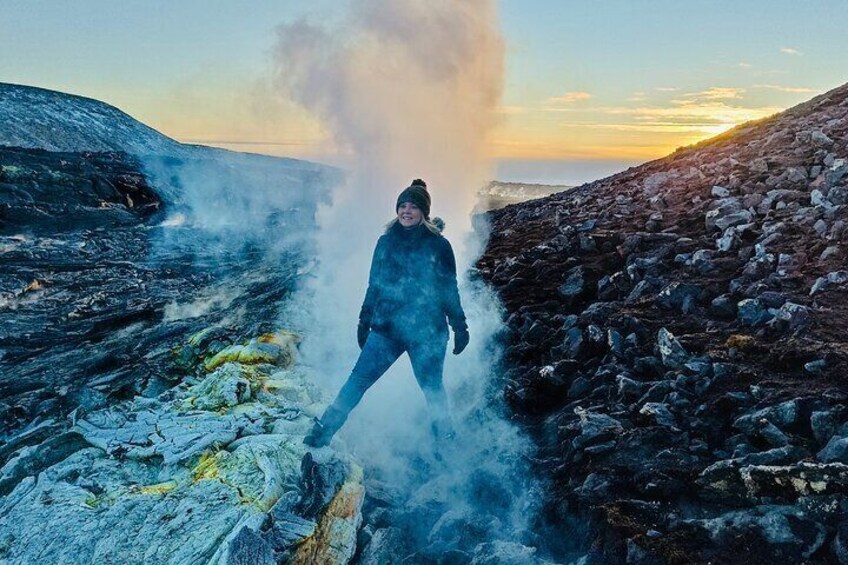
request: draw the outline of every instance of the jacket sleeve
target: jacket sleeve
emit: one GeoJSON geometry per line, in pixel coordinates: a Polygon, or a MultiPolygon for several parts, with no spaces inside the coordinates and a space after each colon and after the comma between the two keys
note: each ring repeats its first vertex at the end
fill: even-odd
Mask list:
{"type": "Polygon", "coordinates": [[[385,247],[384,238],[380,237],[375,248],[373,255],[370,269],[368,286],[360,312],[359,319],[360,324],[364,324],[370,326],[378,298],[381,285],[381,270],[385,247]]]}
{"type": "Polygon", "coordinates": [[[463,331],[467,330],[467,324],[465,315],[462,307],[458,290],[455,257],[451,245],[445,238],[441,256],[441,282],[443,306],[450,325],[454,332],[463,331]]]}

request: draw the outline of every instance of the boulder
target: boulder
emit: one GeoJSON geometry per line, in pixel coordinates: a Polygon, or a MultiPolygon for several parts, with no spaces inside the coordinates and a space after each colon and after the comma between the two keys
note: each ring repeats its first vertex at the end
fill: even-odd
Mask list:
{"type": "Polygon", "coordinates": [[[737,319],[741,325],[755,327],[763,325],[769,321],[775,316],[757,299],[743,299],[737,303],[737,319]]]}
{"type": "Polygon", "coordinates": [[[826,361],[823,359],[817,359],[804,364],[804,370],[809,373],[816,375],[820,375],[824,370],[827,365],[826,361]]]}
{"type": "Polygon", "coordinates": [[[662,327],[658,332],[657,345],[663,365],[672,369],[679,369],[683,367],[689,358],[689,354],[672,333],[662,327]]]}
{"type": "Polygon", "coordinates": [[[487,542],[479,544],[474,550],[472,558],[469,565],[552,565],[551,562],[536,556],[537,551],[536,548],[526,546],[518,543],[498,540],[500,541],[487,542]]]}
{"type": "Polygon", "coordinates": [[[739,223],[746,223],[751,220],[741,220],[741,216],[734,216],[742,212],[748,212],[743,210],[741,202],[738,197],[728,197],[716,200],[713,204],[714,208],[707,212],[705,218],[705,226],[708,232],[716,229],[723,230],[732,225],[739,223]]]}
{"type": "Polygon", "coordinates": [[[581,408],[575,408],[574,412],[578,415],[580,434],[572,440],[572,446],[576,449],[582,449],[591,445],[603,442],[611,439],[615,439],[624,429],[619,421],[606,414],[591,412],[581,408]]]}
{"type": "Polygon", "coordinates": [[[693,253],[691,258],[690,263],[699,273],[705,274],[713,271],[715,267],[713,261],[714,251],[707,249],[699,249],[693,253]]]}
{"type": "Polygon", "coordinates": [[[822,445],[827,443],[834,434],[842,421],[843,413],[842,409],[832,409],[828,410],[812,411],[810,419],[810,423],[814,438],[822,445]]]}
{"type": "Polygon", "coordinates": [[[819,277],[814,283],[810,291],[810,295],[814,295],[818,293],[829,289],[835,286],[845,285],[848,281],[848,271],[834,271],[823,277],[819,277]]]}
{"type": "Polygon", "coordinates": [[[665,403],[657,402],[648,402],[643,405],[638,413],[643,416],[650,422],[657,425],[669,428],[677,429],[677,423],[675,417],[670,411],[665,403]]]}
{"type": "Polygon", "coordinates": [[[584,341],[583,331],[577,327],[572,327],[567,331],[565,339],[562,346],[562,352],[565,358],[570,359],[575,359],[579,357],[583,349],[584,341]]]}
{"type": "Polygon", "coordinates": [[[711,188],[711,196],[719,198],[725,198],[729,196],[730,192],[728,189],[721,186],[716,185],[711,188]]]}
{"type": "Polygon", "coordinates": [[[809,308],[805,306],[791,302],[785,302],[779,309],[775,315],[773,322],[780,322],[786,325],[789,329],[794,330],[801,329],[809,325],[811,318],[809,308]]]}
{"type": "Polygon", "coordinates": [[[797,422],[800,415],[800,406],[798,400],[790,400],[779,404],[761,409],[755,412],[741,416],[734,421],[733,426],[747,433],[754,433],[759,426],[762,420],[767,420],[782,429],[786,429],[792,427],[797,422]]]}
{"type": "Polygon", "coordinates": [[[809,558],[823,546],[827,538],[827,530],[823,525],[807,517],[803,510],[792,506],[762,505],[750,509],[731,511],[714,518],[683,520],[682,524],[700,529],[707,537],[720,546],[732,547],[742,539],[749,549],[746,557],[751,562],[761,562],[784,559],[788,562],[800,562],[809,558]]]}
{"type": "Polygon", "coordinates": [[[833,463],[835,462],[848,464],[848,437],[843,437],[833,436],[828,442],[826,446],[817,454],[817,459],[824,463],[833,463]]]}
{"type": "Polygon", "coordinates": [[[586,288],[585,272],[582,266],[578,266],[573,268],[566,273],[566,278],[564,283],[558,287],[559,294],[570,304],[574,302],[585,292],[586,288]]]}
{"type": "Polygon", "coordinates": [[[583,397],[592,390],[592,386],[589,380],[581,376],[573,380],[568,390],[568,397],[574,399],[583,397]]]}
{"type": "Polygon", "coordinates": [[[725,230],[731,227],[739,226],[745,224],[749,224],[753,219],[753,214],[747,210],[739,210],[739,211],[719,216],[714,219],[714,226],[721,230],[725,230]]]}
{"type": "Polygon", "coordinates": [[[664,308],[668,309],[677,310],[685,313],[693,311],[703,291],[703,289],[697,285],[688,283],[673,282],[662,289],[656,299],[657,304],[664,308]]]}
{"type": "Polygon", "coordinates": [[[833,145],[834,141],[828,136],[820,130],[815,130],[811,132],[810,141],[815,145],[822,147],[828,147],[833,145]]]}
{"type": "Polygon", "coordinates": [[[404,560],[413,551],[408,547],[407,536],[398,528],[392,527],[378,529],[374,532],[370,540],[364,549],[358,562],[364,565],[400,565],[404,560]]]}
{"type": "Polygon", "coordinates": [[[734,319],[737,315],[737,304],[729,295],[723,294],[712,300],[709,311],[711,315],[721,319],[734,319]]]}

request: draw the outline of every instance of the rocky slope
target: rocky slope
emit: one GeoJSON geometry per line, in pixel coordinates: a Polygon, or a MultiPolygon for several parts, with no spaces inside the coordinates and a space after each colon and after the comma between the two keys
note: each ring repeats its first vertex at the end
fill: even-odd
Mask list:
{"type": "Polygon", "coordinates": [[[295,159],[235,152],[206,146],[180,143],[133,118],[119,109],[101,101],[46,89],[0,82],[0,146],[73,153],[86,152],[121,152],[137,156],[149,176],[162,176],[158,187],[164,192],[160,196],[167,200],[183,196],[178,188],[169,191],[172,176],[198,180],[205,183],[219,176],[237,176],[251,169],[262,174],[262,178],[236,179],[251,188],[272,178],[274,186],[280,184],[279,177],[298,182],[304,174],[316,176],[338,175],[339,171],[327,166],[295,159]]]}
{"type": "MultiPolygon", "coordinates": [[[[281,330],[239,344],[223,329],[211,327],[193,336],[175,352],[191,372],[177,386],[155,397],[140,397],[88,413],[77,409],[67,432],[47,434],[47,440],[17,450],[0,471],[0,488],[5,496],[0,503],[0,555],[5,563],[206,563],[214,564],[345,563],[353,556],[364,494],[361,469],[328,448],[308,452],[301,442],[321,407],[320,396],[307,370],[296,363],[297,335],[281,330]]],[[[44,435],[56,424],[46,421],[30,428],[28,436],[44,435]]]]}
{"type": "MultiPolygon", "coordinates": [[[[287,298],[307,268],[311,220],[322,194],[313,176],[282,178],[298,198],[266,202],[266,225],[252,225],[250,230],[196,224],[192,206],[179,205],[185,216],[179,223],[162,194],[180,195],[181,186],[156,185],[142,169],[139,158],[122,153],[58,153],[32,149],[0,148],[0,559],[4,563],[203,563],[347,562],[353,554],[363,498],[361,470],[328,448],[308,455],[300,441],[323,406],[307,368],[296,365],[296,335],[278,330],[287,298]],[[301,235],[269,248],[268,238],[280,239],[289,230],[301,235]]],[[[246,168],[223,179],[222,188],[261,172],[246,168]]],[[[187,162],[167,162],[178,181],[187,162]]]]}
{"type": "Polygon", "coordinates": [[[492,237],[478,265],[480,276],[497,289],[507,310],[508,401],[538,440],[537,468],[554,482],[547,513],[565,552],[588,551],[590,563],[731,563],[744,555],[747,562],[848,562],[848,328],[848,273],[845,269],[848,204],[848,84],[774,117],[743,125],[723,135],[605,179],[545,198],[491,212],[492,237]]]}
{"type": "Polygon", "coordinates": [[[180,156],[189,156],[192,146],[185,146],[134,119],[120,110],[97,100],[29,86],[0,83],[0,145],[27,148],[37,148],[55,151],[122,151],[139,155],[150,154],[180,156]]]}
{"type": "Polygon", "coordinates": [[[363,499],[362,475],[356,464],[328,449],[306,455],[300,439],[323,406],[307,369],[295,363],[295,335],[279,330],[290,293],[308,269],[315,210],[338,177],[335,170],[314,164],[198,148],[172,152],[175,143],[102,103],[34,89],[0,85],[0,314],[0,563],[196,563],[347,562],[353,554],[363,499]],[[15,142],[65,151],[3,146],[15,142]]]}
{"type": "Polygon", "coordinates": [[[291,229],[308,233],[309,213],[321,199],[313,191],[311,208],[304,205],[307,185],[289,180],[292,191],[303,195],[298,209],[267,209],[269,226],[249,233],[194,226],[188,207],[182,224],[170,221],[171,213],[159,194],[179,191],[152,186],[137,157],[114,153],[56,153],[37,150],[0,149],[0,391],[2,395],[0,434],[6,435],[40,417],[60,417],[79,405],[88,408],[173,381],[170,371],[170,340],[187,336],[211,324],[224,322],[247,327],[263,322],[266,331],[281,298],[292,288],[295,271],[304,264],[303,246],[287,245],[268,253],[261,238],[291,229]]]}

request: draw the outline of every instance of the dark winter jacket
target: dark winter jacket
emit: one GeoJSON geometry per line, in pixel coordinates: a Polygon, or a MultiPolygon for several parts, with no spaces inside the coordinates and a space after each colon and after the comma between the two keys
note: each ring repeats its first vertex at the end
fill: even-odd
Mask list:
{"type": "Polygon", "coordinates": [[[378,240],[372,261],[368,287],[360,315],[360,323],[379,333],[406,341],[417,341],[447,335],[446,319],[454,331],[465,331],[467,327],[457,287],[455,258],[451,245],[445,237],[431,232],[424,224],[408,229],[395,222],[378,240]]]}

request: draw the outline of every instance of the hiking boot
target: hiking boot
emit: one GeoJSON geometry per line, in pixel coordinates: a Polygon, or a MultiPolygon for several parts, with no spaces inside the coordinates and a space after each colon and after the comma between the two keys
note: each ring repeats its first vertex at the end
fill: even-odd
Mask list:
{"type": "Polygon", "coordinates": [[[319,420],[316,420],[311,430],[304,438],[302,443],[310,447],[319,448],[327,446],[331,441],[334,434],[328,430],[319,420]]]}
{"type": "Polygon", "coordinates": [[[456,437],[456,433],[452,423],[448,418],[443,419],[431,423],[431,432],[434,439],[437,443],[444,442],[450,442],[456,437]]]}
{"type": "Polygon", "coordinates": [[[450,459],[455,453],[457,446],[455,440],[457,435],[450,417],[443,417],[432,421],[430,428],[433,439],[433,455],[436,461],[442,462],[446,459],[450,459]]]}
{"type": "Polygon", "coordinates": [[[334,435],[346,420],[346,414],[330,406],[319,420],[316,421],[309,433],[303,438],[303,444],[315,448],[320,448],[329,445],[334,435]]]}

